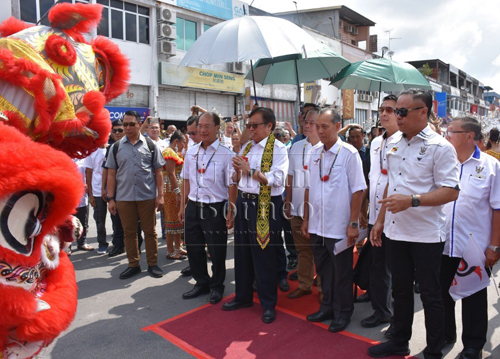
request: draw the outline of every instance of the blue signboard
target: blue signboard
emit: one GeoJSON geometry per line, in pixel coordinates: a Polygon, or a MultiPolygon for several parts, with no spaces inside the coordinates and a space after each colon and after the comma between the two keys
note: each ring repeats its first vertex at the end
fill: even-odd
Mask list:
{"type": "Polygon", "coordinates": [[[184,8],[218,18],[222,19],[227,20],[233,19],[233,4],[232,0],[177,0],[177,5],[184,8]]]}
{"type": "Polygon", "coordinates": [[[447,114],[447,93],[445,92],[436,92],[435,95],[435,101],[436,99],[438,105],[437,108],[437,116],[442,118],[446,118],[447,114]]]}
{"type": "Polygon", "coordinates": [[[126,111],[134,111],[138,112],[141,116],[142,121],[143,120],[148,117],[150,112],[149,108],[145,108],[141,107],[137,108],[131,107],[110,107],[106,106],[105,108],[110,112],[110,121],[114,121],[118,119],[122,119],[126,111]]]}

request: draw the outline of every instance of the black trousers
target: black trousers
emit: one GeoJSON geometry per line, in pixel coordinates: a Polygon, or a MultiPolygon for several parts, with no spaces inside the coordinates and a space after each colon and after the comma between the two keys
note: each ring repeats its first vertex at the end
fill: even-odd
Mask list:
{"type": "Polygon", "coordinates": [[[221,202],[212,204],[202,207],[197,207],[194,202],[189,201],[185,211],[185,241],[188,254],[188,258],[190,267],[197,286],[209,287],[222,293],[224,290],[224,283],[226,272],[227,234],[226,220],[224,215],[226,202],[221,202]],[[212,262],[212,277],[210,277],[207,267],[207,258],[205,248],[206,243],[212,262]]]}
{"type": "Polygon", "coordinates": [[[93,216],[96,223],[97,231],[97,240],[100,246],[104,246],[107,247],[108,245],[106,238],[106,223],[107,207],[107,203],[100,197],[94,197],[96,201],[96,206],[94,210],[93,216]]]}
{"type": "Polygon", "coordinates": [[[256,238],[257,218],[257,199],[243,199],[240,194],[237,199],[237,213],[235,221],[234,241],[235,245],[234,253],[235,257],[235,283],[236,289],[235,302],[253,302],[253,286],[254,276],[257,283],[257,292],[263,310],[272,310],[276,307],[277,297],[278,263],[278,250],[284,251],[281,234],[282,226],[280,213],[283,201],[281,196],[271,196],[270,214],[270,240],[266,247],[262,249],[256,238]]]}
{"type": "Polygon", "coordinates": [[[88,224],[89,206],[87,205],[88,206],[77,207],[75,217],[77,217],[81,223],[83,227],[83,230],[82,235],[77,241],[77,246],[82,246],[86,244],[88,224]]]}
{"type": "MultiPolygon", "coordinates": [[[[487,301],[487,287],[470,296],[462,299],[462,323],[463,327],[462,334],[462,340],[464,347],[479,351],[483,349],[487,339],[488,320],[487,301]]],[[[450,339],[455,338],[457,334],[455,315],[455,302],[449,294],[449,290],[456,272],[460,263],[461,258],[450,257],[443,254],[442,259],[441,279],[442,291],[445,312],[445,338],[450,339]]]]}
{"type": "Polygon", "coordinates": [[[411,337],[414,312],[414,301],[413,282],[415,276],[420,284],[421,298],[424,309],[427,345],[423,352],[425,358],[442,358],[441,350],[444,343],[444,309],[441,291],[440,279],[441,259],[444,243],[421,243],[392,240],[388,238],[387,242],[391,263],[394,306],[393,326],[394,330],[391,341],[398,345],[407,345],[411,337]]]}
{"type": "Polygon", "coordinates": [[[343,319],[350,319],[354,310],[353,291],[353,246],[352,246],[336,255],[333,253],[335,245],[336,239],[322,237],[311,233],[311,243],[316,269],[321,278],[321,285],[323,293],[323,300],[320,306],[320,311],[334,314],[334,318],[343,319]]]}
{"type": "Polygon", "coordinates": [[[116,212],[116,215],[111,214],[112,226],[113,230],[112,243],[114,246],[124,248],[124,232],[119,215],[116,212]]]}
{"type": "MultiPolygon", "coordinates": [[[[387,237],[383,233],[381,237],[382,243],[381,247],[372,246],[372,258],[370,266],[369,285],[369,291],[371,299],[371,302],[375,317],[381,320],[389,320],[392,316],[391,276],[388,264],[389,261],[387,257],[388,252],[387,247],[387,237]]],[[[373,226],[369,224],[370,231],[373,226]]]]}

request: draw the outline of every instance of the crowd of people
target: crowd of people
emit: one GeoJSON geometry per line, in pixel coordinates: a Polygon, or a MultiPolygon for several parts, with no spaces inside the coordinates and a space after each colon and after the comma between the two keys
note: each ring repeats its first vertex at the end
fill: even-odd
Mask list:
{"type": "MultiPolygon", "coordinates": [[[[181,297],[188,300],[207,293],[211,304],[219,303],[224,296],[228,234],[234,230],[235,300],[222,304],[222,310],[233,311],[253,305],[253,291],[257,292],[263,312],[262,321],[271,324],[276,318],[277,292],[290,290],[288,280],[298,280],[298,288],[287,295],[290,301],[312,293],[313,284],[317,286],[319,307],[306,320],[313,322],[330,321],[329,331],[338,332],[347,329],[354,309],[353,282],[353,250],[355,243],[362,251],[369,250],[369,287],[363,299],[371,301],[374,313],[360,323],[366,328],[391,323],[385,334],[389,341],[370,347],[369,356],[408,355],[414,311],[414,290],[420,293],[424,309],[427,345],[424,351],[424,358],[441,358],[443,348],[456,342],[455,301],[448,292],[472,236],[485,257],[484,268],[491,268],[500,258],[500,158],[499,131],[495,128],[485,136],[478,120],[466,116],[453,119],[444,133],[432,121],[432,94],[421,90],[406,90],[398,96],[390,95],[384,98],[379,110],[380,122],[367,133],[361,125],[351,124],[341,128],[341,118],[334,109],[305,104],[301,109],[297,134],[289,123],[278,124],[271,108],[255,107],[248,116],[223,120],[215,113],[193,106],[184,133],[171,124],[164,132],[158,119],[142,121],[138,113],[128,110],[122,120],[113,121],[109,144],[78,163],[86,180],[87,193],[76,213],[83,224],[88,222],[88,203],[93,207],[98,237],[98,252],[112,257],[126,252],[128,265],[119,278],[127,279],[141,272],[139,261],[144,240],[149,274],[154,277],[163,277],[163,271],[158,265],[158,237],[156,231],[156,212],[161,211],[162,234],[166,239],[168,260],[187,260],[189,265],[181,274],[192,276],[196,284],[181,297]],[[107,210],[113,222],[113,247],[108,251],[105,224],[107,210]],[[211,263],[211,275],[208,270],[208,259],[211,263]]],[[[488,316],[486,288],[480,288],[462,299],[463,349],[459,358],[479,358],[486,340],[488,316]]],[[[83,234],[76,247],[81,250],[93,250],[83,234]]]]}

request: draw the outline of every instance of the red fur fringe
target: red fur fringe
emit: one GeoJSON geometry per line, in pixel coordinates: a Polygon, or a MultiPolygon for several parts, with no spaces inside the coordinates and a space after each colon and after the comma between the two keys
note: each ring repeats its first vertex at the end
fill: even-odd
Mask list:
{"type": "Polygon", "coordinates": [[[4,21],[0,24],[0,36],[2,37],[6,37],[16,33],[30,27],[34,26],[35,25],[28,24],[21,20],[17,19],[13,17],[10,17],[4,21]]]}
{"type": "Polygon", "coordinates": [[[48,37],[45,44],[45,50],[50,59],[61,65],[66,66],[71,66],[75,64],[77,59],[77,55],[75,50],[73,46],[65,39],[57,35],[53,34],[48,37]],[[62,49],[65,48],[66,52],[62,49]]]}
{"type": "Polygon", "coordinates": [[[85,4],[79,3],[75,4],[65,3],[59,3],[50,10],[48,17],[52,26],[61,29],[76,40],[82,42],[83,37],[81,34],[89,33],[91,29],[97,27],[100,21],[102,13],[102,5],[98,4],[85,4]]]}
{"type": "Polygon", "coordinates": [[[129,61],[126,56],[122,53],[117,45],[110,40],[102,36],[97,36],[91,44],[95,53],[100,55],[103,60],[107,61],[110,66],[106,69],[109,73],[104,91],[107,100],[109,101],[117,97],[126,91],[128,87],[128,82],[130,78],[130,66],[129,61]]]}

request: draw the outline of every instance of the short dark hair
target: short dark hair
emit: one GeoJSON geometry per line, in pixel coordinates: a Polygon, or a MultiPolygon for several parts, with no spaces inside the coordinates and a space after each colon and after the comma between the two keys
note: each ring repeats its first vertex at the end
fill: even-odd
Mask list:
{"type": "Polygon", "coordinates": [[[320,116],[328,112],[332,112],[330,113],[332,114],[330,119],[331,120],[333,124],[340,123],[341,121],[340,115],[339,115],[338,111],[337,111],[332,108],[324,108],[320,110],[319,113],[320,116]]]}
{"type": "Polygon", "coordinates": [[[256,114],[260,113],[262,116],[264,123],[265,124],[272,123],[272,127],[271,129],[273,132],[276,127],[276,118],[273,110],[269,108],[261,107],[255,107],[251,112],[249,116],[249,118],[256,114]]]}
{"type": "Polygon", "coordinates": [[[119,126],[123,126],[123,122],[122,119],[119,119],[112,121],[112,128],[115,127],[119,126]]]}
{"type": "Polygon", "coordinates": [[[186,137],[184,135],[180,130],[176,130],[171,134],[170,139],[171,142],[175,140],[180,140],[186,137]]]}
{"type": "Polygon", "coordinates": [[[198,124],[199,116],[195,115],[192,116],[190,116],[187,120],[187,121],[186,125],[189,126],[193,124],[194,122],[197,127],[198,124]]]}
{"type": "Polygon", "coordinates": [[[320,110],[320,107],[315,105],[314,106],[314,107],[308,110],[304,115],[304,120],[308,115],[310,113],[315,113],[319,114],[320,110]]]}
{"type": "Polygon", "coordinates": [[[390,94],[386,96],[382,99],[382,102],[387,101],[392,101],[397,102],[398,97],[392,94],[390,94]]]}
{"type": "Polygon", "coordinates": [[[212,112],[206,112],[199,116],[199,118],[200,118],[205,115],[210,115],[213,121],[215,126],[221,125],[220,124],[220,118],[216,113],[212,112]]]}
{"type": "Polygon", "coordinates": [[[464,130],[469,131],[474,133],[474,140],[477,141],[480,139],[481,133],[481,125],[478,120],[472,117],[468,116],[462,116],[458,117],[455,117],[451,122],[460,121],[462,122],[461,126],[464,130]]]}
{"type": "Polygon", "coordinates": [[[499,132],[498,128],[492,128],[489,134],[489,140],[494,143],[499,142],[499,132]]]}
{"type": "Polygon", "coordinates": [[[354,127],[351,127],[349,130],[349,135],[352,130],[360,130],[363,135],[367,134],[366,133],[366,132],[362,126],[357,124],[354,124],[354,127]]]}
{"type": "Polygon", "coordinates": [[[274,134],[276,138],[285,138],[286,136],[286,134],[284,130],[280,128],[277,128],[274,130],[274,134]]]}
{"type": "Polygon", "coordinates": [[[419,89],[413,88],[404,91],[400,93],[400,97],[404,95],[411,95],[413,100],[419,100],[423,102],[428,111],[427,112],[427,118],[429,118],[431,114],[433,101],[431,92],[430,91],[419,89]]]}
{"type": "MultiPolygon", "coordinates": [[[[141,117],[139,113],[135,111],[131,110],[127,111],[126,111],[123,117],[127,116],[131,116],[135,117],[138,123],[141,123],[141,117]]],[[[123,121],[123,118],[122,119],[123,121]]]]}
{"type": "Polygon", "coordinates": [[[305,103],[301,108],[300,110],[303,112],[303,110],[307,107],[317,107],[317,105],[313,103],[305,103]]]}

